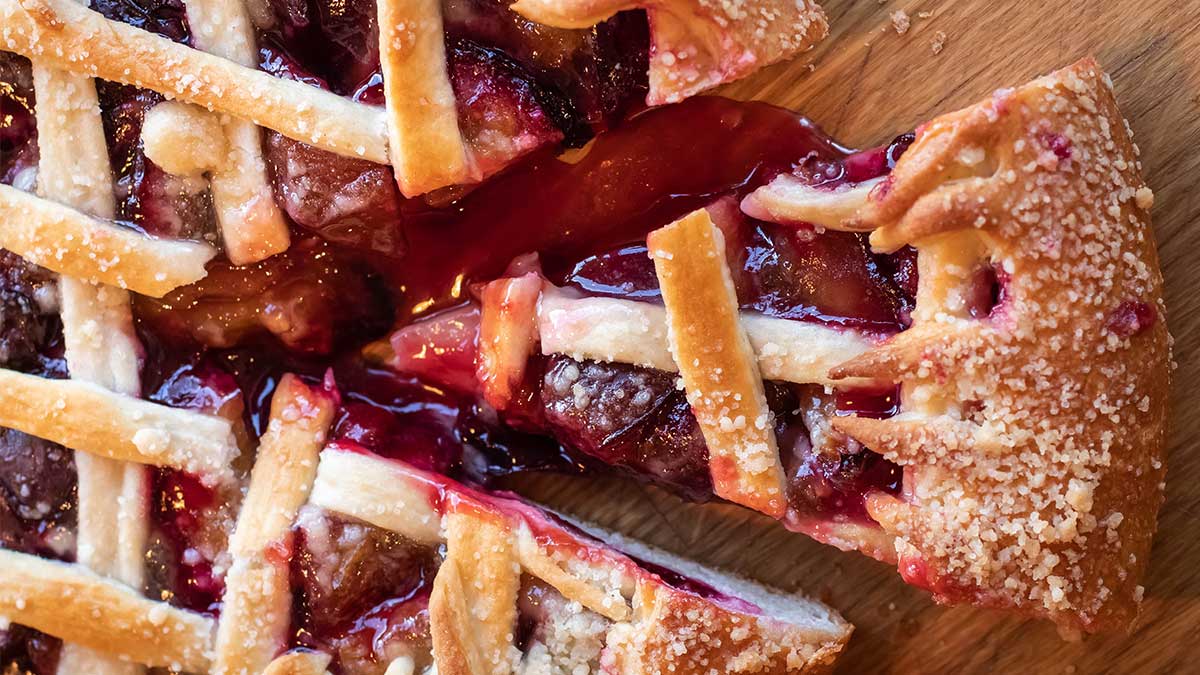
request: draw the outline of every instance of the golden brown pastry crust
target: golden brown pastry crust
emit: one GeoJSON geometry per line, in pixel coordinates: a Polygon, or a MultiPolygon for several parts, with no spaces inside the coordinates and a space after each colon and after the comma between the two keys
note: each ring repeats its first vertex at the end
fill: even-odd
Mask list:
{"type": "Polygon", "coordinates": [[[335,413],[335,404],[329,393],[313,390],[291,374],[283,376],[272,397],[270,422],[261,440],[246,496],[229,547],[233,560],[226,577],[221,618],[217,629],[214,673],[218,675],[253,675],[262,672],[286,644],[292,600],[288,562],[292,548],[292,524],[301,506],[306,502],[315,477],[319,455],[335,413]]]}
{"type": "Polygon", "coordinates": [[[874,497],[868,510],[896,538],[902,574],[911,582],[931,588],[939,600],[1008,607],[1051,618],[1067,631],[1127,628],[1135,617],[1162,489],[1164,436],[1171,367],[1160,271],[1148,214],[1153,195],[1141,179],[1137,151],[1113,98],[1110,81],[1092,59],[927,123],[860,217],[877,227],[871,243],[886,251],[910,242],[923,258],[914,327],[835,369],[834,376],[888,375],[903,383],[902,414],[886,421],[852,417],[836,419],[835,426],[906,467],[904,498],[874,497]],[[967,291],[968,275],[946,273],[948,259],[963,264],[964,251],[996,269],[1003,294],[989,318],[973,319],[956,299],[967,291]]]}
{"type": "MultiPolygon", "coordinates": [[[[115,202],[108,152],[95,86],[92,80],[33,63],[38,133],[38,193],[42,196],[106,220],[114,216],[115,202]]],[[[76,455],[77,491],[76,562],[137,589],[143,583],[145,542],[148,534],[149,475],[142,467],[82,453],[76,455]]],[[[118,288],[98,286],[71,277],[61,277],[58,282],[65,351],[71,376],[128,395],[137,395],[140,389],[138,358],[141,349],[133,330],[128,293],[118,288]]],[[[84,672],[100,675],[134,675],[143,671],[142,665],[119,661],[109,655],[67,642],[60,653],[56,672],[67,675],[84,672]]]]}
{"type": "Polygon", "coordinates": [[[429,611],[433,658],[440,672],[476,675],[503,675],[511,672],[518,654],[514,643],[521,572],[513,542],[511,527],[505,518],[478,508],[473,504],[451,501],[450,505],[453,510],[445,514],[446,556],[435,577],[429,603],[429,611]]]}
{"type": "Polygon", "coordinates": [[[410,197],[442,187],[481,179],[474,171],[458,122],[457,104],[448,73],[440,2],[436,0],[380,0],[377,4],[381,64],[384,82],[391,160],[401,192],[410,197]]]}
{"type": "MultiPolygon", "coordinates": [[[[287,249],[290,243],[290,233],[281,211],[274,199],[262,150],[262,131],[251,121],[227,116],[221,123],[226,156],[209,174],[212,197],[227,257],[236,265],[244,265],[259,261],[287,249]]],[[[228,59],[246,67],[255,67],[258,54],[255,34],[245,3],[240,0],[186,0],[185,5],[194,47],[228,59]]]]}
{"type": "MultiPolygon", "coordinates": [[[[849,627],[830,611],[816,603],[737,580],[733,593],[760,593],[749,601],[771,603],[761,614],[739,609],[733,601],[708,599],[671,586],[616,550],[566,527],[530,506],[513,500],[490,497],[403,464],[332,445],[323,452],[311,504],[386,527],[399,524],[401,534],[425,536],[430,515],[437,515],[436,539],[425,543],[446,542],[446,560],[435,578],[430,615],[438,672],[453,675],[487,673],[512,667],[519,655],[512,650],[511,634],[516,615],[505,611],[516,604],[516,585],[522,573],[540,578],[571,600],[610,620],[607,644],[623,643],[619,669],[604,671],[625,674],[668,672],[686,675],[715,672],[805,672],[832,659],[849,637],[849,627]],[[378,508],[367,508],[343,495],[356,491],[369,477],[377,487],[378,508]],[[419,514],[411,521],[399,520],[388,505],[400,502],[419,514]],[[724,639],[719,645],[705,638],[715,635],[724,639]]],[[[637,556],[666,565],[684,564],[664,554],[620,540],[637,556]]],[[[720,588],[719,574],[691,563],[686,573],[720,588]]]]}
{"type": "Polygon", "coordinates": [[[0,229],[0,246],[34,263],[58,273],[92,283],[101,283],[156,297],[206,276],[205,264],[217,253],[212,247],[199,242],[157,239],[94,217],[63,204],[40,198],[7,185],[0,185],[0,210],[6,214],[5,224],[0,229]]]}
{"type": "Polygon", "coordinates": [[[182,409],[177,409],[114,393],[87,382],[71,380],[51,380],[0,368],[0,424],[81,451],[112,459],[177,468],[202,476],[207,480],[221,480],[231,476],[231,464],[239,451],[229,422],[221,418],[182,409]]]}
{"type": "Polygon", "coordinates": [[[265,72],[181,44],[118,21],[112,21],[69,0],[0,0],[0,21],[5,29],[0,36],[0,46],[34,61],[79,74],[152,89],[173,100],[179,100],[252,121],[301,142],[336,153],[380,163],[388,162],[387,126],[382,108],[360,104],[303,83],[276,78],[265,72]]]}
{"type": "Polygon", "coordinates": [[[636,619],[623,630],[611,632],[608,648],[617,672],[627,675],[704,675],[711,673],[815,673],[828,671],[842,645],[826,645],[813,652],[811,636],[799,634],[768,618],[748,616],[702,600],[692,594],[663,592],[662,586],[639,585],[633,602],[639,609],[636,619]],[[689,629],[696,624],[704,626],[703,632],[689,629]]]}
{"type": "Polygon", "coordinates": [[[566,28],[587,28],[623,10],[642,8],[646,10],[651,28],[648,105],[676,102],[711,87],[743,77],[756,69],[790,57],[810,48],[828,34],[824,12],[811,0],[762,0],[751,2],[743,0],[518,0],[511,8],[537,23],[566,28]]]}
{"type": "Polygon", "coordinates": [[[133,589],[102,577],[81,566],[43,559],[32,555],[0,549],[0,616],[81,646],[138,663],[195,672],[208,672],[213,623],[208,617],[175,608],[167,603],[146,599],[133,589]]]}
{"type": "Polygon", "coordinates": [[[774,418],[766,402],[763,383],[754,351],[739,318],[738,301],[726,260],[723,237],[705,210],[699,210],[649,234],[646,243],[654,263],[666,311],[670,348],[687,392],[687,398],[707,444],[714,491],[718,496],[779,518],[787,511],[783,472],[775,437],[774,418]]]}

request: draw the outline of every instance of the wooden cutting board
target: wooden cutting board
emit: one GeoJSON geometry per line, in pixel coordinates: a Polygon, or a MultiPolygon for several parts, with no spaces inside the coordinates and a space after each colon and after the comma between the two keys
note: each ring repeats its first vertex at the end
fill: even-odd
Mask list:
{"type": "Polygon", "coordinates": [[[543,477],[521,480],[521,490],[535,498],[674,550],[788,589],[801,589],[834,605],[858,628],[838,667],[840,673],[1200,673],[1200,449],[1194,439],[1200,434],[1200,360],[1193,357],[1200,340],[1200,0],[824,0],[832,34],[811,53],[728,87],[723,94],[760,99],[801,111],[846,144],[863,147],[882,143],[930,118],[974,102],[997,88],[1015,85],[1093,53],[1113,77],[1117,98],[1140,144],[1146,179],[1157,195],[1153,218],[1166,279],[1169,327],[1175,338],[1176,380],[1167,490],[1147,580],[1148,595],[1141,623],[1131,636],[1095,636],[1078,643],[1062,643],[1052,626],[980,610],[936,607],[925,594],[904,585],[893,569],[858,555],[827,548],[735,506],[689,506],[662,492],[615,479],[602,481],[543,477]],[[903,10],[912,20],[904,35],[894,28],[891,13],[903,10]]]}

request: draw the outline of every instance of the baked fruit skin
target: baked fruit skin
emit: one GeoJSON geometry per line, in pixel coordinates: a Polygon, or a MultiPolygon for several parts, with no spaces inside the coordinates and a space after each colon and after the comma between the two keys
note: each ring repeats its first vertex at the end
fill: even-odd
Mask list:
{"type": "Polygon", "coordinates": [[[868,501],[869,513],[895,541],[896,560],[906,581],[930,589],[938,601],[1008,608],[1055,621],[1065,634],[1129,629],[1137,616],[1157,511],[1163,501],[1164,447],[1172,366],[1161,275],[1149,215],[1154,195],[1141,178],[1138,151],[1114,99],[1111,81],[1094,59],[1086,60],[928,123],[858,215],[875,228],[870,241],[880,251],[911,244],[919,251],[920,279],[911,328],[832,371],[833,377],[884,376],[902,383],[901,413],[891,419],[837,418],[835,426],[905,468],[905,492],[899,497],[878,495],[868,501]],[[994,268],[999,286],[996,303],[985,317],[972,316],[965,301],[978,267],[994,268]]]}

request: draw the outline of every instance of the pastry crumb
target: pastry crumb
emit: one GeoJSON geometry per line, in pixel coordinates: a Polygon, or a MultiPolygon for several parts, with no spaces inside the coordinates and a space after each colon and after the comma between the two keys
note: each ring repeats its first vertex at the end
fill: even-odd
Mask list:
{"type": "Polygon", "coordinates": [[[947,39],[947,34],[943,31],[937,31],[930,43],[931,50],[934,55],[940,54],[943,50],[947,39]]]}
{"type": "Polygon", "coordinates": [[[895,32],[899,35],[903,35],[907,33],[911,26],[911,20],[908,14],[903,9],[899,9],[891,13],[891,22],[895,32]]]}

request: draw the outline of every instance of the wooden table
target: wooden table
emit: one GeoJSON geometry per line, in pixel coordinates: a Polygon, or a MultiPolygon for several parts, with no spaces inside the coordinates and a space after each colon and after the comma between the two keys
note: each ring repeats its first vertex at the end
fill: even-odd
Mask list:
{"type": "Polygon", "coordinates": [[[1200,362],[1192,355],[1200,346],[1200,284],[1200,0],[888,0],[824,0],[832,35],[805,57],[767,69],[724,90],[728,96],[760,99],[802,111],[843,142],[861,147],[882,143],[938,114],[970,104],[999,87],[1015,85],[1093,53],[1113,77],[1119,103],[1135,131],[1147,179],[1157,195],[1153,215],[1167,287],[1168,323],[1175,338],[1176,386],[1167,493],[1147,579],[1148,594],[1141,623],[1131,636],[1096,636],[1075,644],[1062,642],[1051,625],[968,608],[937,608],[924,593],[903,585],[894,570],[864,557],[827,548],[735,506],[689,506],[662,492],[615,479],[602,481],[543,477],[521,480],[523,493],[671,549],[788,589],[801,589],[836,606],[858,629],[839,666],[840,673],[1200,673],[1200,450],[1193,439],[1200,430],[1200,362]],[[890,17],[897,9],[907,12],[913,24],[905,34],[897,34],[890,17]],[[933,42],[945,43],[936,55],[933,42]]]}

